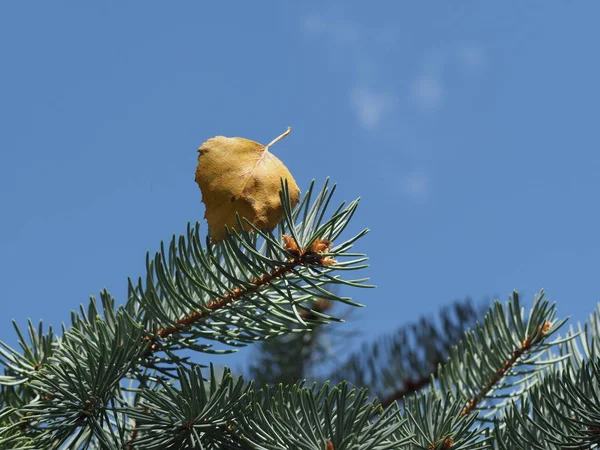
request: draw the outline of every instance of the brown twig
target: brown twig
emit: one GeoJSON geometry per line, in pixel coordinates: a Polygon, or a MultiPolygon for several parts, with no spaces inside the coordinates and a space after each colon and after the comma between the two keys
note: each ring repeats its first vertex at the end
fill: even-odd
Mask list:
{"type": "Polygon", "coordinates": [[[296,265],[302,265],[305,261],[300,258],[294,258],[281,267],[274,269],[268,274],[263,275],[250,281],[252,286],[245,289],[234,288],[231,293],[227,293],[222,296],[208,302],[204,308],[193,311],[180,319],[175,320],[176,324],[167,327],[161,328],[154,333],[160,338],[164,339],[193,325],[202,320],[210,317],[211,313],[222,309],[242,297],[251,293],[259,290],[263,287],[268,285],[273,281],[280,278],[291,271],[296,265]]]}
{"type": "Polygon", "coordinates": [[[429,382],[432,375],[437,379],[438,373],[438,363],[436,362],[433,370],[428,374],[415,379],[407,378],[403,380],[402,388],[398,389],[380,401],[382,407],[386,408],[394,402],[414,393],[424,388],[429,382]]]}
{"type": "MultiPolygon", "coordinates": [[[[211,313],[222,309],[233,302],[270,284],[275,280],[279,279],[286,274],[292,272],[295,267],[300,265],[332,265],[337,262],[330,257],[321,255],[330,251],[332,242],[320,239],[315,240],[309,249],[301,249],[293,238],[283,234],[284,248],[294,256],[278,268],[251,281],[252,286],[244,289],[234,288],[231,293],[226,293],[222,296],[208,302],[204,308],[193,311],[181,318],[175,320],[175,325],[161,328],[154,333],[159,339],[164,339],[189,327],[204,319],[210,318],[211,313]]],[[[150,337],[146,340],[152,340],[151,352],[158,350],[156,341],[150,337]]]]}
{"type": "Polygon", "coordinates": [[[138,422],[134,418],[133,429],[130,438],[128,442],[128,450],[134,450],[134,443],[139,433],[138,422]]]}
{"type": "MultiPolygon", "coordinates": [[[[210,317],[211,313],[222,309],[243,297],[259,290],[288,273],[292,272],[296,266],[317,265],[332,265],[337,262],[330,257],[321,255],[330,251],[333,242],[325,240],[317,239],[308,249],[301,249],[293,238],[288,235],[283,235],[284,249],[294,256],[279,267],[260,277],[251,280],[251,286],[243,289],[234,288],[231,293],[226,293],[222,296],[208,302],[204,308],[193,311],[181,318],[175,320],[175,325],[164,327],[157,330],[153,336],[149,335],[145,338],[151,345],[148,354],[154,353],[160,349],[157,339],[165,339],[201,321],[210,317]]],[[[134,449],[134,442],[139,432],[136,421],[128,444],[130,450],[134,449]]]]}
{"type": "MultiPolygon", "coordinates": [[[[532,348],[534,342],[531,336],[527,336],[523,341],[520,347],[512,352],[512,356],[507,360],[505,362],[502,368],[498,369],[494,375],[489,380],[485,387],[480,390],[476,395],[468,400],[466,405],[461,412],[461,416],[467,415],[473,411],[481,401],[491,390],[506,374],[509,369],[513,367],[516,362],[524,353],[532,348]]],[[[551,326],[551,322],[547,321],[544,324],[539,326],[538,329],[542,337],[546,335],[551,326]]]]}

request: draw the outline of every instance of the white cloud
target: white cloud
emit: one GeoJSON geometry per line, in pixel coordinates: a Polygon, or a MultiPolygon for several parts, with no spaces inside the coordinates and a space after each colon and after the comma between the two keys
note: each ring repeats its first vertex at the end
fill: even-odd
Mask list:
{"type": "Polygon", "coordinates": [[[399,181],[401,193],[412,200],[423,201],[427,199],[429,195],[431,186],[431,180],[429,175],[422,171],[414,171],[401,177],[399,181]]]}
{"type": "Polygon", "coordinates": [[[432,74],[423,74],[414,81],[412,88],[412,93],[413,99],[418,106],[424,109],[431,110],[439,109],[442,105],[444,94],[444,89],[442,85],[440,77],[432,74]]]}
{"type": "Polygon", "coordinates": [[[477,72],[482,70],[485,62],[485,57],[483,48],[480,45],[472,44],[460,46],[457,52],[459,58],[465,69],[471,72],[477,72]]]}
{"type": "Polygon", "coordinates": [[[478,72],[482,70],[485,63],[484,53],[483,49],[480,45],[472,44],[464,44],[462,45],[452,45],[453,51],[445,51],[437,50],[430,53],[425,57],[424,64],[421,74],[413,82],[411,89],[411,95],[413,100],[418,107],[422,109],[431,111],[440,109],[444,101],[446,93],[446,87],[443,81],[443,75],[450,61],[450,57],[458,58],[459,63],[465,71],[472,73],[478,72]]]}
{"type": "Polygon", "coordinates": [[[355,87],[351,93],[351,103],[354,109],[360,124],[366,129],[371,130],[377,127],[380,123],[384,115],[391,106],[392,101],[389,94],[374,91],[364,87],[355,87]]]}
{"type": "Polygon", "coordinates": [[[430,174],[425,167],[419,168],[414,168],[408,171],[399,171],[398,166],[399,162],[391,160],[381,164],[379,169],[380,175],[383,181],[389,188],[389,192],[407,199],[413,202],[424,202],[428,200],[431,192],[431,178],[430,174]]]}

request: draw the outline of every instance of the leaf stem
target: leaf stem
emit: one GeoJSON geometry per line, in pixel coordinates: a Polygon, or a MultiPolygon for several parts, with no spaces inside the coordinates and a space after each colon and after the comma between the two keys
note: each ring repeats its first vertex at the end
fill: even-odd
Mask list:
{"type": "Polygon", "coordinates": [[[286,137],[291,131],[291,127],[288,126],[287,130],[282,134],[273,140],[267,145],[265,146],[265,150],[267,150],[273,145],[280,140],[286,137]]]}

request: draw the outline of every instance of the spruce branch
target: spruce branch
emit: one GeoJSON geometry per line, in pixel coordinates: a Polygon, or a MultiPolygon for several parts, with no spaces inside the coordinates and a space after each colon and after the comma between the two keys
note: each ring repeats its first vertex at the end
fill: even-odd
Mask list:
{"type": "MultiPolygon", "coordinates": [[[[13,349],[5,343],[0,340],[0,362],[4,367],[4,375],[0,376],[0,405],[12,405],[13,409],[4,412],[7,417],[14,415],[10,420],[17,421],[23,418],[19,408],[36,398],[37,394],[28,384],[36,375],[36,373],[44,370],[53,351],[53,345],[57,339],[51,326],[46,333],[41,320],[36,330],[32,322],[28,319],[28,340],[16,322],[12,322],[18,337],[18,344],[22,351],[13,349]]],[[[26,421],[22,421],[18,427],[24,428],[28,426],[26,421]]]]}
{"type": "Polygon", "coordinates": [[[129,303],[140,304],[140,319],[147,331],[147,340],[151,342],[150,353],[175,351],[187,348],[211,353],[231,351],[231,347],[245,345],[254,341],[290,332],[289,324],[294,324],[299,329],[307,329],[312,325],[340,319],[318,312],[313,320],[302,319],[301,311],[310,311],[309,300],[316,295],[331,300],[359,306],[348,298],[337,296],[323,286],[343,284],[359,287],[369,287],[364,284],[365,279],[345,280],[338,275],[331,276],[335,272],[364,268],[365,256],[349,252],[354,242],[365,234],[365,230],[338,245],[333,244],[344,230],[355,211],[358,202],[352,202],[347,206],[341,205],[329,220],[324,220],[325,209],[329,203],[335,187],[329,190],[326,183],[312,204],[309,203],[313,189],[313,184],[298,206],[292,212],[285,184],[281,196],[285,216],[276,234],[254,228],[252,233],[234,231],[224,240],[205,247],[201,244],[198,227],[188,227],[187,235],[171,241],[168,252],[161,245],[161,251],[153,259],[147,258],[147,277],[145,285],[139,280],[136,287],[129,283],[129,303]],[[200,339],[218,341],[230,348],[215,351],[210,344],[195,344],[200,339]],[[348,257],[356,259],[343,261],[348,257]]]}
{"type": "Polygon", "coordinates": [[[233,448],[245,448],[241,440],[233,431],[233,422],[237,412],[239,402],[245,396],[248,389],[241,378],[234,380],[230,372],[226,369],[219,379],[211,365],[208,379],[204,379],[199,368],[186,369],[180,368],[177,377],[180,387],[161,381],[158,390],[140,390],[141,397],[136,409],[126,411],[134,420],[136,425],[129,444],[131,448],[155,449],[172,448],[207,448],[212,449],[233,448]]]}
{"type": "Polygon", "coordinates": [[[404,403],[404,409],[398,414],[406,419],[403,428],[397,431],[398,438],[409,435],[413,436],[411,449],[445,450],[456,449],[480,450],[489,448],[488,439],[482,435],[482,428],[477,424],[475,415],[466,416],[461,413],[462,408],[461,401],[457,399],[449,392],[445,394],[433,391],[421,392],[406,399],[404,403]]]}
{"type": "Polygon", "coordinates": [[[505,304],[496,301],[483,321],[464,334],[462,341],[451,349],[449,358],[438,365],[438,378],[426,389],[384,409],[365,389],[350,389],[347,382],[309,387],[300,384],[259,389],[226,371],[219,377],[213,367],[206,373],[183,350],[219,354],[248,344],[339,320],[326,309],[315,307],[314,298],[357,306],[350,298],[337,295],[332,285],[367,286],[364,279],[344,279],[340,275],[365,267],[366,256],[350,252],[353,245],[367,230],[347,239],[341,237],[356,209],[357,202],[342,205],[331,214],[325,212],[333,191],[326,184],[311,202],[312,187],[293,211],[285,184],[280,195],[285,215],[276,232],[258,230],[234,232],[214,245],[202,245],[198,226],[188,226],[187,234],[172,241],[152,258],[148,257],[145,281],[130,282],[127,302],[120,307],[106,290],[71,316],[71,327],[64,326],[60,337],[29,324],[29,340],[17,329],[21,351],[2,344],[0,358],[5,373],[0,377],[0,448],[59,449],[158,449],[197,448],[335,450],[440,449],[597,449],[600,424],[600,365],[597,352],[600,322],[596,313],[589,324],[563,337],[552,337],[566,321],[556,319],[555,306],[538,294],[527,317],[516,292],[505,304]],[[215,342],[227,348],[213,349],[215,342]]]}
{"type": "Polygon", "coordinates": [[[301,383],[296,385],[266,387],[257,391],[249,391],[247,396],[243,399],[239,427],[244,438],[254,449],[269,450],[289,449],[308,450],[332,449],[337,450],[383,450],[400,448],[411,441],[411,436],[402,436],[392,440],[390,436],[405,425],[405,420],[398,417],[396,410],[391,408],[384,410],[375,402],[368,400],[367,390],[351,390],[345,382],[332,387],[328,383],[318,389],[316,385],[307,388],[301,383]]]}
{"type": "Polygon", "coordinates": [[[550,352],[553,347],[558,348],[563,341],[561,338],[551,342],[547,341],[567,320],[555,320],[555,304],[550,305],[542,292],[535,299],[527,322],[524,321],[524,312],[521,308],[518,293],[515,291],[507,303],[507,310],[497,299],[485,318],[483,324],[478,324],[474,330],[467,331],[461,343],[453,348],[448,362],[439,369],[439,386],[431,385],[442,392],[453,392],[457,398],[462,398],[465,402],[462,415],[476,414],[480,421],[490,420],[510,402],[519,400],[547,369],[549,370],[566,357],[553,357],[550,352]]]}
{"type": "Polygon", "coordinates": [[[373,342],[362,344],[361,349],[348,357],[328,378],[332,380],[346,380],[354,385],[368,387],[372,395],[378,398],[384,408],[427,387],[433,378],[437,378],[439,365],[448,359],[451,350],[460,340],[466,330],[474,328],[478,319],[482,318],[484,311],[479,307],[474,307],[470,300],[456,302],[450,307],[441,308],[437,322],[424,317],[414,323],[403,326],[394,333],[382,336],[373,342]]]}
{"type": "MultiPolygon", "coordinates": [[[[341,327],[323,326],[314,325],[309,332],[292,333],[268,339],[253,348],[247,373],[247,378],[252,379],[257,386],[272,385],[281,383],[285,385],[298,383],[303,380],[320,380],[318,373],[322,373],[322,366],[331,364],[333,359],[343,351],[353,333],[341,331],[341,327]]],[[[316,297],[312,303],[310,308],[319,313],[331,310],[334,306],[331,301],[316,297]]],[[[301,311],[301,317],[305,320],[316,319],[316,312],[301,311]]],[[[343,314],[342,317],[347,318],[348,314],[343,314]]]]}
{"type": "Polygon", "coordinates": [[[298,206],[292,211],[286,184],[282,185],[281,200],[286,214],[276,233],[259,230],[236,232],[215,245],[202,246],[198,226],[188,226],[188,234],[172,240],[167,252],[163,244],[154,259],[147,258],[146,283],[129,283],[128,302],[118,308],[107,290],[100,293],[101,306],[92,298],[87,308],[72,314],[71,328],[63,327],[63,337],[41,338],[32,333],[32,349],[25,348],[25,356],[5,345],[0,356],[6,370],[0,381],[2,405],[1,416],[6,423],[1,426],[2,440],[7,433],[12,436],[2,443],[33,440],[44,448],[96,448],[114,448],[137,447],[149,433],[138,408],[149,395],[164,391],[168,384],[184,376],[183,368],[195,366],[188,356],[179,356],[181,350],[222,353],[267,337],[293,332],[290,324],[302,329],[340,319],[312,309],[310,300],[317,294],[328,300],[359,306],[348,298],[339,296],[327,290],[326,286],[342,284],[365,287],[365,279],[345,280],[335,273],[363,268],[366,256],[349,252],[354,242],[365,234],[367,229],[340,243],[339,239],[357,208],[357,201],[341,205],[328,219],[325,212],[335,188],[329,188],[327,181],[312,203],[313,184],[298,206]],[[224,344],[230,348],[214,350],[206,339],[224,344]],[[127,380],[134,383],[134,388],[124,386],[127,380]]]}
{"type": "MultiPolygon", "coordinates": [[[[468,401],[468,405],[463,409],[462,414],[466,415],[470,413],[476,408],[478,404],[507,374],[516,364],[519,359],[526,353],[532,350],[534,343],[532,337],[528,335],[523,341],[520,347],[513,350],[509,359],[505,361],[503,366],[497,370],[495,374],[490,377],[486,385],[482,388],[468,401]]],[[[540,330],[538,338],[543,338],[548,332],[551,326],[551,321],[547,321],[538,327],[540,330]]]]}
{"type": "MultiPolygon", "coordinates": [[[[201,321],[209,318],[212,313],[225,308],[234,302],[269,286],[274,282],[283,278],[294,271],[297,266],[314,267],[331,265],[337,262],[330,257],[321,255],[330,251],[331,242],[318,239],[309,249],[300,249],[294,239],[286,234],[282,235],[285,249],[294,256],[279,267],[272,270],[268,273],[249,281],[250,286],[243,289],[236,287],[222,296],[208,302],[204,308],[192,312],[180,319],[175,319],[176,325],[158,329],[155,334],[159,339],[165,339],[172,335],[196,324],[201,321]]],[[[310,317],[313,321],[317,320],[314,312],[310,315],[303,311],[302,317],[310,317]]],[[[156,344],[152,344],[151,350],[156,351],[156,344]]]]}
{"type": "MultiPolygon", "coordinates": [[[[593,448],[597,443],[600,402],[600,368],[596,359],[571,370],[562,368],[568,356],[553,357],[551,350],[562,349],[575,337],[571,335],[548,343],[549,335],[563,323],[554,319],[554,308],[541,295],[536,298],[526,323],[515,293],[504,308],[498,302],[490,309],[483,324],[466,333],[465,340],[452,350],[452,356],[462,350],[466,365],[461,373],[455,372],[455,358],[441,365],[439,384],[405,399],[401,410],[395,403],[384,410],[377,401],[369,401],[366,389],[350,391],[346,382],[332,387],[276,386],[259,390],[226,372],[219,378],[211,367],[208,379],[203,379],[198,367],[180,366],[172,380],[154,377],[145,378],[133,368],[123,375],[129,361],[140,361],[148,345],[141,338],[145,331],[122,310],[111,316],[113,298],[103,296],[104,318],[93,301],[87,312],[81,311],[46,366],[31,384],[38,392],[50,394],[20,409],[31,425],[26,429],[19,429],[20,422],[4,423],[11,413],[5,406],[0,413],[0,448],[88,448],[97,449],[148,448],[271,449],[288,448],[318,450],[325,448],[342,449],[538,449],[593,448]],[[506,371],[505,376],[521,377],[511,388],[523,387],[504,402],[498,395],[498,383],[494,385],[469,414],[464,414],[466,392],[475,392],[473,370],[485,377],[485,361],[499,361],[514,342],[528,347],[506,371]],[[136,374],[140,382],[130,387],[107,382],[136,374]],[[481,420],[486,402],[495,402],[493,420],[481,420]],[[475,332],[481,342],[475,346],[469,339],[475,332]],[[75,349],[82,352],[79,358],[73,353],[75,349]]],[[[579,335],[581,342],[588,342],[590,337],[579,335]]]]}
{"type": "Polygon", "coordinates": [[[520,403],[512,403],[506,411],[502,422],[498,422],[493,431],[495,448],[502,450],[515,449],[519,450],[542,449],[554,450],[573,449],[597,449],[600,443],[600,363],[597,353],[599,339],[600,303],[585,324],[578,324],[577,331],[572,328],[555,353],[562,358],[556,365],[555,370],[546,374],[530,389],[526,398],[520,403]]]}

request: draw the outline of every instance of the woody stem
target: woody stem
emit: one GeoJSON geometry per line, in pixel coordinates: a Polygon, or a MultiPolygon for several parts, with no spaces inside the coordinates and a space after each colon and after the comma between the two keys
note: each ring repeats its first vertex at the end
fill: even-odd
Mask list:
{"type": "Polygon", "coordinates": [[[291,131],[291,127],[288,127],[286,131],[282,134],[270,142],[265,148],[265,150],[269,149],[270,147],[280,140],[287,136],[291,131]]]}

